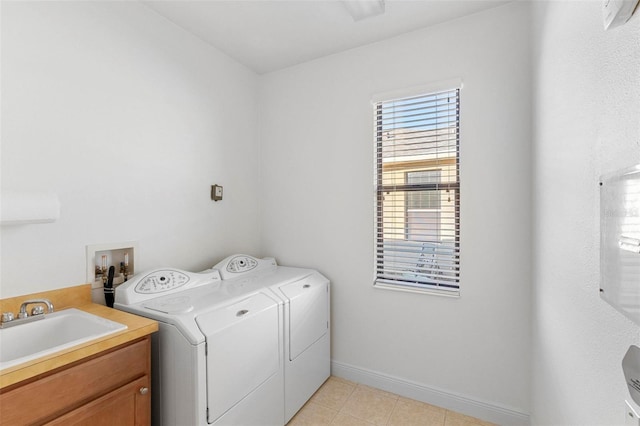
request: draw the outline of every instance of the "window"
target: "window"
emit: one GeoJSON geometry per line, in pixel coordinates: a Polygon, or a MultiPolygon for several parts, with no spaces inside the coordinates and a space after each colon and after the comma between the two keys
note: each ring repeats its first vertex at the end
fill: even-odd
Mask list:
{"type": "Polygon", "coordinates": [[[397,99],[375,102],[376,137],[376,173],[375,178],[376,196],[375,286],[458,294],[459,284],[460,215],[459,150],[459,88],[445,91],[397,99]]]}
{"type": "MultiPolygon", "coordinates": [[[[406,194],[407,199],[406,214],[406,234],[405,238],[408,240],[417,240],[421,238],[428,239],[435,235],[439,235],[439,231],[441,199],[440,194],[434,191],[411,191],[406,194]]],[[[408,185],[422,184],[436,184],[440,182],[441,176],[441,169],[436,170],[418,171],[406,172],[406,181],[408,185]]]]}

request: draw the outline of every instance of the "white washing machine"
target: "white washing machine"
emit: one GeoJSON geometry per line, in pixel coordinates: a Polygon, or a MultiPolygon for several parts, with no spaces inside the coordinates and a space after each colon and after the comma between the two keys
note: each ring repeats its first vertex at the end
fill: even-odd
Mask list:
{"type": "Polygon", "coordinates": [[[119,309],[154,319],[159,322],[159,331],[152,339],[152,388],[154,425],[285,425],[330,375],[329,281],[314,270],[278,266],[273,259],[258,259],[244,255],[233,255],[218,264],[212,269],[197,274],[175,269],[160,269],[137,275],[117,289],[114,306],[119,309]]]}
{"type": "Polygon", "coordinates": [[[117,289],[114,308],[155,319],[159,322],[159,332],[152,337],[152,420],[154,425],[284,425],[283,362],[283,302],[258,283],[245,283],[241,285],[228,285],[222,281],[217,269],[198,274],[175,269],[159,269],[133,277],[117,289]]]}
{"type": "Polygon", "coordinates": [[[219,271],[224,282],[230,285],[260,285],[271,290],[283,303],[284,315],[284,401],[285,423],[288,422],[330,375],[330,295],[329,280],[315,270],[280,266],[272,259],[258,259],[245,255],[235,255],[227,258],[213,268],[219,271]]]}

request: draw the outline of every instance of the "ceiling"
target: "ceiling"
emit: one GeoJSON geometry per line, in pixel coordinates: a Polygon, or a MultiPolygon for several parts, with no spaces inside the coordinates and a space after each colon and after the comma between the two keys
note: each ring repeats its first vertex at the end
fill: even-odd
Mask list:
{"type": "Polygon", "coordinates": [[[260,74],[266,73],[367,44],[505,4],[511,0],[385,0],[385,14],[354,21],[343,2],[336,0],[162,0],[156,1],[150,0],[143,3],[179,26],[190,32],[260,74]]]}

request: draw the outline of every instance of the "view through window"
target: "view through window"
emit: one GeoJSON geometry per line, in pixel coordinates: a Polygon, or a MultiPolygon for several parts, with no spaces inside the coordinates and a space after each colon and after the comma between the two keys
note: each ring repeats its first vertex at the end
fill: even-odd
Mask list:
{"type": "Polygon", "coordinates": [[[459,212],[460,208],[459,173],[459,88],[440,92],[375,103],[376,137],[376,285],[457,292],[459,288],[459,212]]]}

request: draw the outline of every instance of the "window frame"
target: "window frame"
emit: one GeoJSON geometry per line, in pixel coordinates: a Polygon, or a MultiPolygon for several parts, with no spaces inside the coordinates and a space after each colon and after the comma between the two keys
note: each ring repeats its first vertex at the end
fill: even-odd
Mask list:
{"type": "MultiPolygon", "coordinates": [[[[374,236],[374,287],[378,288],[457,297],[460,293],[460,120],[460,102],[462,85],[462,81],[444,88],[416,90],[412,93],[406,93],[400,96],[388,96],[385,100],[385,95],[379,95],[378,99],[373,99],[374,113],[374,139],[375,143],[374,158],[375,185],[374,236]],[[413,172],[441,170],[439,164],[431,165],[425,165],[424,168],[405,171],[405,180],[402,185],[383,185],[383,130],[381,121],[383,104],[404,99],[423,96],[427,97],[436,95],[441,92],[455,92],[456,111],[455,128],[455,182],[445,182],[409,184],[408,174],[413,172]],[[395,279],[391,280],[380,276],[380,272],[385,270],[380,264],[384,264],[385,248],[384,225],[384,195],[393,192],[405,192],[404,207],[404,237],[406,241],[415,242],[409,239],[409,221],[408,214],[409,201],[406,192],[419,191],[435,191],[439,194],[443,191],[453,191],[454,197],[453,203],[454,209],[453,215],[454,221],[453,227],[454,239],[452,243],[453,251],[450,257],[452,266],[450,275],[454,277],[454,285],[447,285],[437,281],[429,283],[415,279],[395,279]]],[[[442,228],[441,217],[438,217],[438,235],[442,228]]],[[[437,260],[432,260],[438,269],[437,260]]],[[[433,258],[438,258],[434,253],[433,258]]],[[[387,253],[395,251],[391,249],[387,253]]]]}

